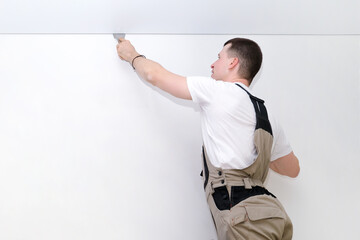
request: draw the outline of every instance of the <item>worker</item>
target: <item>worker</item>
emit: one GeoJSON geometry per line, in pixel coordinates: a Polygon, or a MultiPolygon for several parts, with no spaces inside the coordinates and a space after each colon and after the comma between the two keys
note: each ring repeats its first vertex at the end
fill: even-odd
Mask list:
{"type": "Polygon", "coordinates": [[[269,168],[282,175],[296,177],[300,172],[299,162],[292,149],[281,127],[267,110],[263,100],[253,95],[249,87],[260,68],[262,63],[262,52],[257,43],[249,39],[243,38],[234,38],[226,42],[218,55],[218,59],[211,65],[212,73],[211,77],[186,77],[172,73],[164,68],[159,64],[138,53],[130,41],[120,38],[117,47],[117,52],[120,58],[129,63],[142,79],[178,98],[190,100],[199,105],[200,109],[203,144],[202,149],[202,157],[204,188],[207,202],[211,212],[219,240],[264,239],[280,239],[285,240],[292,239],[293,227],[290,219],[277,197],[266,189],[264,184],[269,168]]]}

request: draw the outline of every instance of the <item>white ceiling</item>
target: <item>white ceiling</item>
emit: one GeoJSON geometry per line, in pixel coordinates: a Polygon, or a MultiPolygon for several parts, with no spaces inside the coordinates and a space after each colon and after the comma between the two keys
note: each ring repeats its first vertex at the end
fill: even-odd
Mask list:
{"type": "Polygon", "coordinates": [[[0,0],[0,33],[111,33],[118,32],[146,34],[262,34],[360,34],[360,0],[203,0],[199,1],[193,0],[103,0],[0,0]]]}

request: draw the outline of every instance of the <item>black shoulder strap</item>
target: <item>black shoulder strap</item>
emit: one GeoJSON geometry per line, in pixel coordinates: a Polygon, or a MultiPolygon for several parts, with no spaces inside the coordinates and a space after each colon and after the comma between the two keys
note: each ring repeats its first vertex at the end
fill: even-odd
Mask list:
{"type": "Polygon", "coordinates": [[[267,112],[266,108],[264,104],[264,100],[261,99],[254,96],[248,92],[245,88],[240,85],[236,83],[236,85],[244,90],[249,96],[251,101],[252,101],[256,114],[256,119],[257,121],[255,130],[260,128],[263,129],[268,132],[272,135],[272,130],[271,125],[269,121],[267,112]]]}

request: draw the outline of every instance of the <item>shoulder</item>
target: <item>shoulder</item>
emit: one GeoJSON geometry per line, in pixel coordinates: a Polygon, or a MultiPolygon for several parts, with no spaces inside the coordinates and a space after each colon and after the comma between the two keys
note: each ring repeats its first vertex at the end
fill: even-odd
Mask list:
{"type": "Polygon", "coordinates": [[[197,76],[191,76],[187,77],[187,83],[190,89],[191,88],[196,88],[200,86],[211,86],[217,84],[214,82],[216,82],[215,80],[209,77],[197,76]]]}
{"type": "Polygon", "coordinates": [[[222,84],[222,81],[217,81],[209,77],[187,77],[187,83],[189,91],[194,102],[201,103],[203,103],[210,102],[220,89],[222,84]]]}

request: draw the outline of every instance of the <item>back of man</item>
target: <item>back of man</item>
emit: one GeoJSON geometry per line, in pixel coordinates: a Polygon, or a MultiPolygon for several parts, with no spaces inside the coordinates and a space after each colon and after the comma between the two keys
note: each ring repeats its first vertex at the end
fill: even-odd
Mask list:
{"type": "MultiPolygon", "coordinates": [[[[225,169],[243,169],[251,165],[257,157],[257,153],[254,143],[254,132],[256,124],[256,116],[253,105],[247,93],[252,91],[244,84],[240,82],[234,83],[219,81],[210,78],[202,77],[187,77],[188,85],[193,101],[199,105],[201,110],[201,122],[204,145],[207,147],[207,153],[210,157],[212,163],[216,166],[225,169]],[[238,84],[246,90],[241,89],[238,84]]],[[[291,147],[284,134],[281,127],[272,115],[268,113],[273,132],[274,142],[271,160],[287,155],[292,151],[291,147]]]]}
{"type": "Polygon", "coordinates": [[[193,101],[200,105],[201,113],[201,122],[204,145],[203,159],[204,167],[203,173],[205,182],[204,186],[208,203],[215,222],[219,240],[246,239],[291,239],[292,233],[292,224],[284,209],[276,197],[264,188],[263,183],[268,171],[270,158],[275,159],[289,154],[292,150],[281,128],[276,121],[269,121],[266,109],[263,103],[251,94],[249,88],[241,82],[227,82],[201,77],[187,77],[188,85],[193,101]],[[268,126],[258,126],[258,121],[263,121],[263,119],[268,120],[268,126]],[[264,108],[258,109],[259,103],[264,108]],[[247,181],[250,186],[245,186],[247,181]],[[258,142],[254,141],[256,137],[258,142]],[[258,120],[259,116],[262,120],[258,120]]]}
{"type": "Polygon", "coordinates": [[[252,239],[292,239],[292,224],[285,211],[276,197],[263,186],[269,168],[280,174],[296,178],[300,170],[298,160],[294,154],[280,127],[276,122],[269,120],[268,114],[263,101],[252,95],[248,87],[259,70],[262,62],[262,54],[258,45],[249,39],[235,38],[225,43],[217,61],[211,65],[212,71],[212,78],[185,77],[169,72],[159,64],[146,58],[138,53],[128,40],[120,39],[116,49],[120,58],[130,63],[139,76],[159,88],[179,98],[191,100],[199,104],[201,111],[201,124],[204,143],[203,150],[203,165],[204,187],[207,199],[216,227],[219,240],[252,239]]]}
{"type": "Polygon", "coordinates": [[[212,66],[212,78],[187,77],[188,87],[192,100],[200,106],[201,112],[201,122],[204,145],[203,150],[203,166],[204,186],[208,203],[216,226],[219,240],[246,239],[292,239],[292,224],[284,209],[276,197],[267,190],[263,184],[266,179],[271,160],[275,160],[291,154],[292,150],[280,126],[274,121],[270,121],[264,101],[252,95],[248,87],[259,70],[262,62],[262,54],[258,45],[252,40],[238,38],[227,41],[219,54],[219,58],[212,66]]]}

